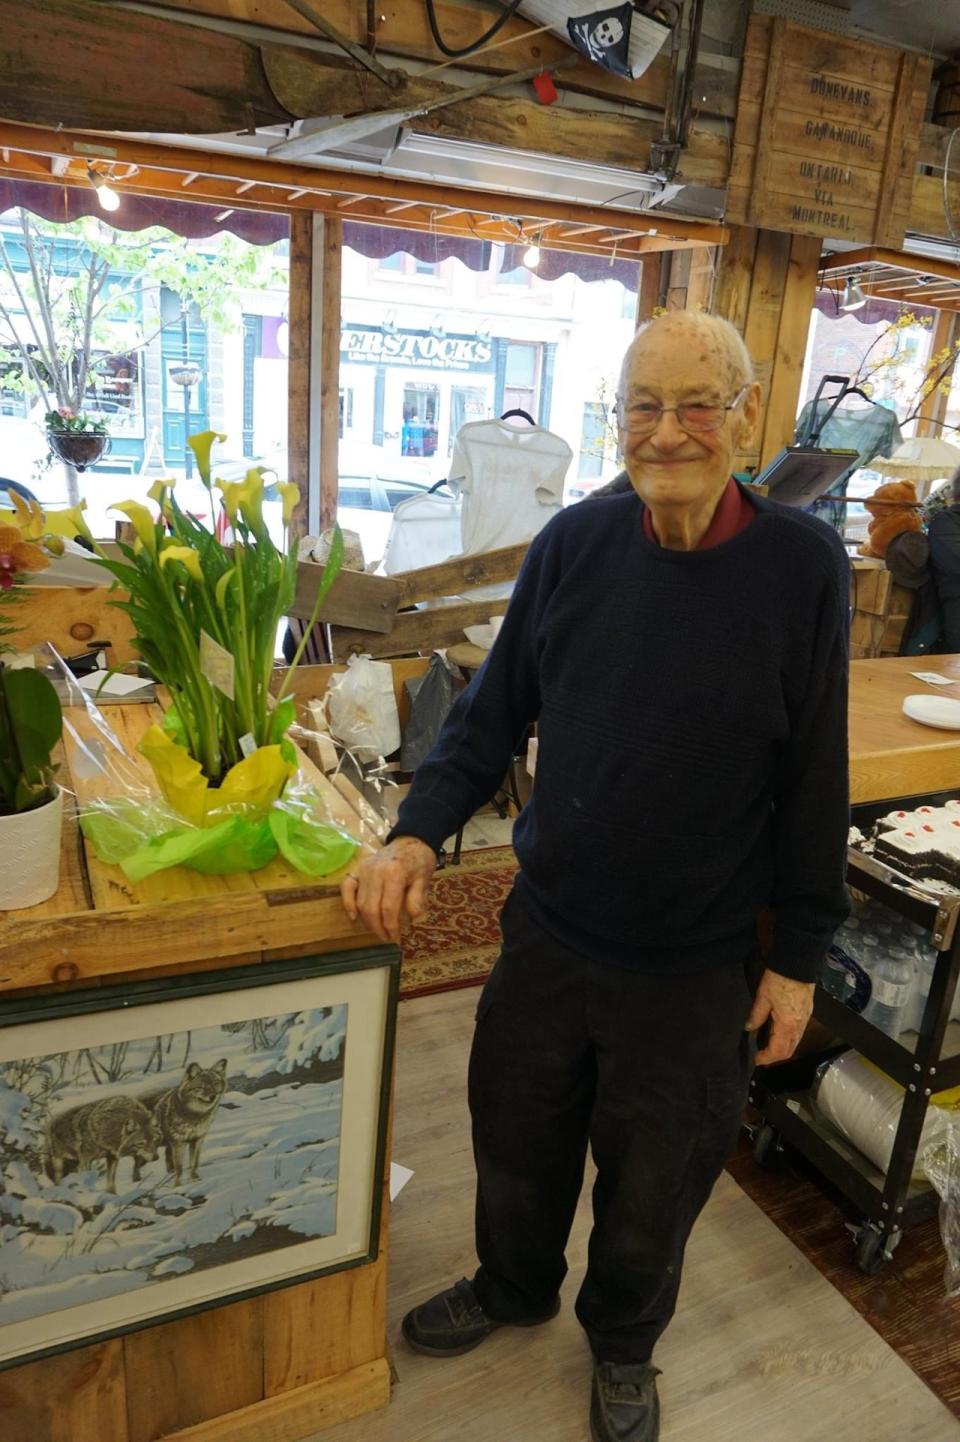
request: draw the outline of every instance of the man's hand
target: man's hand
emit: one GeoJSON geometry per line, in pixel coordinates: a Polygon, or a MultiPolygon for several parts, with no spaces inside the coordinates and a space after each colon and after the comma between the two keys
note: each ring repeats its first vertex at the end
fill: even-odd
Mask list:
{"type": "Polygon", "coordinates": [[[793,980],[767,969],[762,976],[745,1029],[756,1032],[765,1022],[770,1021],[770,1032],[767,1044],[755,1057],[756,1065],[769,1065],[788,1060],[793,1055],[813,1011],[815,984],[793,980]]]}
{"type": "Polygon", "coordinates": [[[345,911],[352,922],[359,917],[381,940],[399,945],[404,914],[413,922],[423,914],[427,895],[437,863],[437,857],[431,847],[416,837],[400,836],[373,856],[365,859],[341,880],[341,896],[345,911]]]}

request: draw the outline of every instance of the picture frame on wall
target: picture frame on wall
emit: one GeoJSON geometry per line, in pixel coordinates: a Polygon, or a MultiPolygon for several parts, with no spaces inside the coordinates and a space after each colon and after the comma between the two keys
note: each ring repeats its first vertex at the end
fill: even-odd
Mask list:
{"type": "Polygon", "coordinates": [[[395,949],[382,948],[358,954],[304,958],[9,1003],[0,1016],[0,1370],[377,1259],[399,972],[395,949]]]}

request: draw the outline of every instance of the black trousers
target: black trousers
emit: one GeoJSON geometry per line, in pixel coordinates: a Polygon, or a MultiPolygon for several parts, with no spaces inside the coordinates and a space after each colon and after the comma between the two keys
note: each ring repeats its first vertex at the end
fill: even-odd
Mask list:
{"type": "Polygon", "coordinates": [[[690,976],[650,977],[587,958],[562,946],[539,928],[515,891],[503,909],[503,950],[481,996],[468,1076],[477,1177],[476,1242],[480,1266],[473,1283],[486,1314],[505,1323],[549,1314],[567,1270],[564,1253],[580,1192],[588,1142],[597,1167],[588,1266],[575,1309],[598,1359],[613,1362],[645,1362],[674,1313],[686,1240],[736,1140],[752,1066],[753,1040],[743,1029],[751,1003],[754,964],[723,966],[690,976]]]}

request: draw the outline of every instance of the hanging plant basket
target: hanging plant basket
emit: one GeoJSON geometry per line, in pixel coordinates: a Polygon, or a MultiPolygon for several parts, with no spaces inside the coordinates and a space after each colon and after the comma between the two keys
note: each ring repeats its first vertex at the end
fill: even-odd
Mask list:
{"type": "Polygon", "coordinates": [[[175,383],[183,387],[192,387],[197,385],[201,378],[202,373],[199,365],[192,363],[187,363],[170,368],[170,379],[175,383]]]}
{"type": "Polygon", "coordinates": [[[51,450],[60,460],[81,472],[100,461],[109,451],[111,443],[111,437],[101,434],[87,434],[79,432],[59,432],[50,430],[48,434],[48,442],[51,450]]]}

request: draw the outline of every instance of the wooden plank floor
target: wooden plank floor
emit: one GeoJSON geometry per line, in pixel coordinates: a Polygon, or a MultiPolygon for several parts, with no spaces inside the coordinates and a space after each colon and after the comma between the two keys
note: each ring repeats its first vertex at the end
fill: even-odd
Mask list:
{"type": "MultiPolygon", "coordinates": [[[[960,1442],[960,1424],[904,1363],[733,1182],[724,1175],[691,1240],[679,1313],[658,1351],[664,1412],[662,1442],[960,1442]]],[[[389,1332],[397,1378],[391,1408],[319,1434],[326,1442],[586,1442],[590,1357],[571,1308],[584,1263],[590,1204],[583,1198],[568,1253],[570,1267],[560,1317],[541,1329],[499,1332],[473,1354],[444,1361],[414,1356],[398,1336],[400,1319],[411,1304],[472,1270],[472,1167],[465,1096],[466,1060],[478,992],[470,989],[401,1003],[394,1157],[417,1172],[394,1206],[391,1233],[389,1332]]]]}

